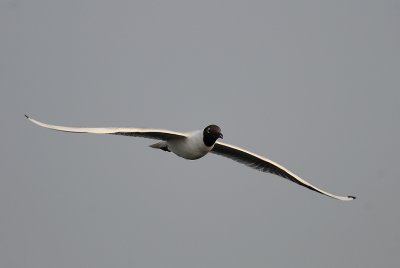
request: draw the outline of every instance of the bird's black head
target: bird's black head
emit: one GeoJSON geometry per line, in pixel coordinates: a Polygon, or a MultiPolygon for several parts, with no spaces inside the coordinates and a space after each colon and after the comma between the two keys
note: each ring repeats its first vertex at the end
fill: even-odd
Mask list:
{"type": "Polygon", "coordinates": [[[223,134],[221,132],[221,128],[216,125],[210,125],[206,127],[203,132],[203,140],[205,145],[210,147],[210,146],[214,145],[214,144],[218,138],[223,138],[223,134]]]}

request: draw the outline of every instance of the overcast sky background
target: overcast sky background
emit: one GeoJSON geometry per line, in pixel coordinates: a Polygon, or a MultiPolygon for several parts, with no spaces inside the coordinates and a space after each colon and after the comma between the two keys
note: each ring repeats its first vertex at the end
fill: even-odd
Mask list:
{"type": "Polygon", "coordinates": [[[0,157],[0,267],[376,267],[397,267],[400,263],[400,193],[399,151],[400,147],[400,2],[395,0],[379,1],[198,1],[0,0],[0,114],[1,124],[0,157]],[[358,196],[356,201],[342,202],[328,198],[273,175],[258,172],[219,156],[209,155],[197,161],[187,161],[170,154],[146,147],[154,141],[136,138],[61,133],[40,128],[30,123],[23,117],[24,112],[44,122],[76,126],[128,126],[162,128],[180,131],[200,129],[211,123],[218,124],[223,130],[225,142],[235,144],[271,158],[323,189],[336,194],[358,196]]]}

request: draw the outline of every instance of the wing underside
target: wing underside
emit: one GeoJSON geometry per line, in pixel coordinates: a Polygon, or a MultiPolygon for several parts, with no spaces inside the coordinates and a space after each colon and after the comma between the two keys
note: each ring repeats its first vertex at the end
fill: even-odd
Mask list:
{"type": "Polygon", "coordinates": [[[173,139],[186,138],[186,135],[182,133],[166,130],[154,129],[132,128],[98,128],[76,127],[68,127],[64,126],[52,125],[40,122],[26,115],[24,116],[33,123],[42,127],[58,131],[74,133],[81,133],[104,134],[121,135],[125,136],[140,137],[152,139],[163,140],[169,140],[173,139]]]}
{"type": "Polygon", "coordinates": [[[211,152],[231,159],[238,162],[260,171],[274,174],[289,180],[297,184],[307,188],[311,190],[328,196],[332,198],[341,200],[346,201],[356,199],[352,196],[339,196],[329,193],[314,186],[308,182],[296,175],[292,172],[280,165],[264,157],[255,154],[238,147],[231,145],[219,142],[217,142],[214,146],[211,152]]]}

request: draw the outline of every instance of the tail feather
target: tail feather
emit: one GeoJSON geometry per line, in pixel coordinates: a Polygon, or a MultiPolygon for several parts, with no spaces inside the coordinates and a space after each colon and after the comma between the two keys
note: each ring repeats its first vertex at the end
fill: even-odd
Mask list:
{"type": "Polygon", "coordinates": [[[149,147],[157,149],[160,149],[165,151],[170,152],[170,151],[166,142],[164,141],[156,143],[155,144],[149,145],[149,147]]]}

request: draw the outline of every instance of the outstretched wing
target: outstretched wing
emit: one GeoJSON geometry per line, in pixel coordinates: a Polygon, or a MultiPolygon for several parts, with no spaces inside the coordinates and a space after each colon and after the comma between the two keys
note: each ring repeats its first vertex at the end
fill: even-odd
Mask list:
{"type": "Polygon", "coordinates": [[[164,141],[173,139],[186,138],[186,135],[182,133],[172,131],[156,129],[129,128],[95,128],[75,127],[71,127],[52,125],[43,123],[29,117],[29,116],[25,115],[27,119],[35,124],[45,128],[51,129],[59,131],[77,133],[83,133],[106,134],[110,134],[127,136],[140,137],[160,140],[164,140],[164,141]]]}
{"type": "Polygon", "coordinates": [[[216,142],[211,152],[231,159],[238,162],[246,165],[257,170],[274,174],[287,179],[293,182],[312,190],[338,200],[347,201],[355,199],[355,196],[337,196],[322,190],[314,186],[301,178],[282,166],[266,158],[253,153],[238,147],[220,142],[216,142]]]}

